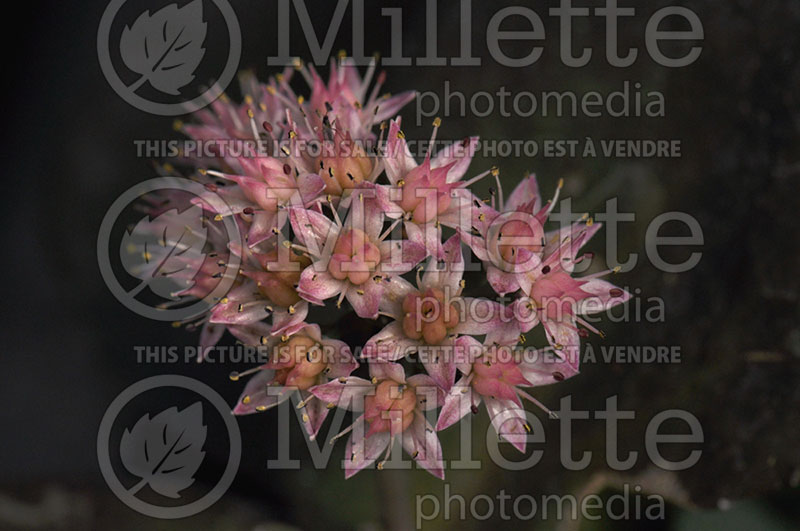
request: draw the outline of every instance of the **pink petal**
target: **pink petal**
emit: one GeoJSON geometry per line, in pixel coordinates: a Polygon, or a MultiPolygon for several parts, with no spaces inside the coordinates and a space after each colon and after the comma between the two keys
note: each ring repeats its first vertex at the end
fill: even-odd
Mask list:
{"type": "Polygon", "coordinates": [[[381,262],[378,268],[378,272],[393,275],[401,275],[411,270],[428,255],[426,248],[418,242],[414,242],[407,240],[385,240],[379,244],[379,249],[381,253],[381,262]]]}
{"type": "Polygon", "coordinates": [[[538,386],[552,384],[572,377],[579,373],[575,367],[569,364],[567,359],[562,355],[548,348],[535,351],[524,351],[523,355],[518,365],[523,376],[531,386],[538,386]]]}
{"type": "Polygon", "coordinates": [[[351,435],[348,439],[345,455],[345,479],[348,479],[361,470],[371,465],[385,452],[386,448],[390,442],[390,436],[389,432],[383,432],[372,434],[371,436],[364,438],[365,429],[363,416],[358,419],[351,435]]]}
{"type": "Polygon", "coordinates": [[[318,433],[329,411],[325,403],[317,399],[307,400],[313,396],[306,391],[301,391],[301,400],[306,402],[301,411],[302,415],[301,417],[305,430],[308,435],[310,440],[315,440],[318,433]]]}
{"type": "Polygon", "coordinates": [[[518,210],[525,204],[535,201],[533,211],[538,212],[541,208],[541,199],[536,176],[532,174],[521,181],[509,195],[505,202],[504,209],[507,212],[518,210]]]}
{"type": "Polygon", "coordinates": [[[375,199],[382,210],[387,217],[394,219],[401,217],[405,213],[396,201],[391,198],[400,196],[400,188],[369,183],[375,191],[375,199]]]}
{"type": "Polygon", "coordinates": [[[443,251],[445,259],[442,263],[435,262],[431,259],[425,267],[425,271],[421,279],[421,284],[420,288],[437,288],[441,289],[453,297],[461,292],[461,288],[460,283],[462,279],[464,270],[464,260],[461,245],[461,238],[459,234],[456,234],[448,239],[443,246],[443,251]]]}
{"type": "Polygon", "coordinates": [[[632,297],[630,293],[602,279],[592,279],[580,285],[580,290],[593,295],[578,302],[576,309],[578,314],[592,314],[606,311],[629,300],[632,297]]]}
{"type": "Polygon", "coordinates": [[[370,377],[380,380],[387,379],[392,380],[398,383],[406,383],[405,371],[401,364],[395,363],[376,361],[371,361],[369,364],[370,377]]]}
{"type": "Polygon", "coordinates": [[[390,182],[394,185],[410,171],[418,166],[411,155],[407,145],[405,139],[400,136],[401,131],[400,127],[401,121],[399,117],[390,123],[388,135],[385,155],[383,159],[387,176],[390,182]]]}
{"type": "Polygon", "coordinates": [[[396,361],[403,358],[409,354],[416,351],[420,343],[407,337],[402,329],[402,324],[397,321],[393,321],[368,340],[362,351],[362,357],[369,359],[377,359],[383,361],[396,361]]]}
{"type": "Polygon", "coordinates": [[[316,173],[308,173],[297,176],[297,183],[299,192],[304,206],[307,206],[320,196],[325,187],[325,184],[322,178],[316,173]]]}
{"type": "Polygon", "coordinates": [[[488,299],[463,297],[465,311],[461,322],[455,327],[454,332],[459,334],[472,335],[484,335],[504,325],[504,316],[506,313],[506,309],[503,305],[488,299]]]}
{"type": "Polygon", "coordinates": [[[414,388],[416,395],[417,393],[418,403],[417,408],[422,411],[426,411],[438,408],[444,401],[445,393],[434,381],[431,377],[425,374],[417,374],[407,378],[407,383],[414,388]]]}
{"type": "Polygon", "coordinates": [[[248,381],[242,394],[233,411],[234,415],[241,415],[255,413],[261,411],[265,408],[271,408],[279,404],[289,398],[293,391],[288,389],[283,389],[284,393],[276,387],[269,387],[266,385],[274,379],[274,371],[266,369],[259,372],[248,381]]]}
{"type": "Polygon", "coordinates": [[[199,341],[200,351],[197,360],[199,362],[204,361],[205,357],[210,349],[218,343],[225,331],[226,327],[222,325],[206,322],[202,328],[199,341]]]}
{"type": "Polygon", "coordinates": [[[494,291],[500,295],[504,295],[515,292],[521,288],[517,279],[517,274],[505,272],[492,265],[487,265],[487,278],[494,291]]]}
{"type": "Polygon", "coordinates": [[[458,181],[464,176],[472,160],[479,141],[479,137],[475,136],[463,140],[463,141],[449,146],[437,153],[431,162],[431,168],[438,168],[449,164],[453,164],[447,174],[447,182],[450,183],[458,181]]]}
{"type": "Polygon", "coordinates": [[[282,335],[291,335],[302,329],[305,325],[304,321],[308,314],[309,304],[305,301],[301,301],[294,305],[295,312],[293,314],[285,309],[276,307],[272,317],[273,322],[270,334],[275,336],[282,335]]]}
{"type": "Polygon", "coordinates": [[[247,235],[247,243],[249,247],[253,247],[265,241],[271,237],[275,236],[274,230],[279,230],[283,227],[278,227],[277,221],[282,217],[286,217],[272,212],[264,211],[255,212],[247,235]]]}
{"type": "Polygon", "coordinates": [[[332,221],[322,214],[313,210],[292,207],[288,209],[289,211],[289,217],[292,228],[295,234],[301,242],[317,255],[321,255],[329,239],[333,242],[339,233],[339,227],[332,221]]]}
{"type": "Polygon", "coordinates": [[[364,406],[364,397],[374,391],[375,387],[371,382],[358,377],[349,376],[347,377],[340,377],[323,384],[312,387],[309,391],[326,405],[332,403],[337,407],[350,410],[355,409],[361,410],[364,406]]]}
{"type": "Polygon", "coordinates": [[[278,339],[270,336],[270,327],[268,323],[260,321],[246,325],[238,325],[228,326],[228,330],[233,336],[246,345],[263,347],[268,351],[278,339]]]}
{"type": "Polygon", "coordinates": [[[467,382],[467,376],[463,376],[451,389],[446,396],[436,426],[437,431],[443,430],[458,422],[471,411],[473,404],[476,406],[480,404],[481,400],[481,396],[473,392],[470,385],[467,382]]]}
{"type": "Polygon", "coordinates": [[[444,479],[444,474],[441,445],[436,432],[427,420],[421,415],[417,415],[412,423],[403,433],[403,447],[408,454],[414,458],[418,465],[425,469],[439,479],[444,479]]]}
{"type": "Polygon", "coordinates": [[[448,392],[454,383],[456,374],[456,363],[452,355],[452,349],[448,348],[453,344],[448,345],[441,345],[446,350],[437,352],[438,347],[422,347],[419,354],[420,360],[428,374],[436,384],[444,390],[448,392]]]}
{"type": "Polygon", "coordinates": [[[373,123],[379,123],[393,116],[396,116],[400,109],[416,97],[416,93],[412,91],[408,91],[393,96],[388,99],[381,102],[377,112],[373,119],[373,123]]]}
{"type": "Polygon", "coordinates": [[[379,202],[376,197],[376,192],[375,187],[367,186],[352,190],[350,211],[348,216],[347,223],[348,227],[360,230],[366,233],[372,241],[377,241],[381,233],[383,227],[384,213],[379,202]]]}
{"type": "Polygon", "coordinates": [[[347,287],[348,283],[334,278],[326,271],[316,272],[313,264],[302,272],[297,291],[300,296],[312,303],[319,305],[325,300],[338,295],[341,291],[347,287]]]}
{"type": "Polygon", "coordinates": [[[369,279],[368,281],[358,286],[351,285],[347,288],[346,297],[358,316],[367,319],[373,319],[377,318],[381,299],[383,291],[383,285],[369,279]]]}
{"type": "Polygon", "coordinates": [[[402,304],[406,296],[410,293],[417,291],[416,287],[400,276],[388,277],[383,279],[384,291],[380,306],[380,310],[394,316],[399,317],[403,316],[402,304]]]}
{"type": "Polygon", "coordinates": [[[322,344],[326,351],[330,351],[331,358],[328,359],[328,371],[327,376],[332,379],[348,376],[356,369],[358,368],[359,364],[354,357],[348,345],[342,341],[326,338],[322,340],[322,344]]]}
{"type": "Polygon", "coordinates": [[[524,428],[527,422],[524,409],[510,400],[503,400],[487,398],[485,400],[487,409],[492,425],[499,436],[509,442],[521,452],[525,451],[528,431],[524,428]]]}
{"type": "Polygon", "coordinates": [[[430,255],[442,260],[444,259],[444,253],[441,241],[441,227],[436,227],[435,223],[428,223],[421,225],[409,221],[405,221],[404,227],[408,236],[408,240],[420,246],[425,249],[425,256],[430,255]]]}
{"type": "Polygon", "coordinates": [[[546,319],[542,321],[544,327],[549,341],[558,354],[565,358],[567,364],[577,371],[580,361],[580,338],[574,321],[566,319],[559,321],[551,319],[546,319]]]}

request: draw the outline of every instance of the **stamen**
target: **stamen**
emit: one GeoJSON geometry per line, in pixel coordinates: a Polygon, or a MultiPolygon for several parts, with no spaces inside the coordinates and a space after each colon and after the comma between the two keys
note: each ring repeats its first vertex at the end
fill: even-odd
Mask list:
{"type": "Polygon", "coordinates": [[[517,393],[524,398],[528,400],[548,414],[551,419],[558,419],[557,414],[552,411],[545,406],[539,401],[533,397],[523,390],[519,389],[516,389],[517,393]]]}
{"type": "Polygon", "coordinates": [[[402,221],[402,218],[398,218],[391,224],[383,234],[379,237],[378,241],[381,242],[387,238],[391,233],[396,226],[402,221]]]}
{"type": "Polygon", "coordinates": [[[394,445],[395,436],[396,435],[392,434],[383,459],[377,465],[377,470],[383,470],[384,467],[390,456],[392,449],[394,445]]]}
{"type": "Polygon", "coordinates": [[[354,428],[356,424],[361,418],[360,416],[359,418],[341,432],[331,438],[330,443],[332,446],[335,442],[335,441],[347,434],[354,429],[354,428]]]}
{"type": "Polygon", "coordinates": [[[492,173],[492,170],[490,169],[467,181],[461,183],[462,188],[463,187],[468,187],[484,178],[492,173]]]}
{"type": "Polygon", "coordinates": [[[229,379],[232,381],[238,381],[242,377],[250,375],[258,372],[265,369],[261,366],[253,368],[243,371],[244,372],[232,371],[229,375],[229,379]]]}

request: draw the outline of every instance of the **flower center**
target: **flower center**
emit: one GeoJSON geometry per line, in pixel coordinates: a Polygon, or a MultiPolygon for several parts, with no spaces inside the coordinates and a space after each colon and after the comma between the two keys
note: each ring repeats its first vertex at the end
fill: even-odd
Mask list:
{"type": "Polygon", "coordinates": [[[504,350],[500,353],[490,350],[472,364],[473,379],[471,385],[481,395],[499,398],[507,398],[513,396],[513,387],[526,382],[517,362],[513,357],[513,353],[509,350],[504,350]]]}
{"type": "Polygon", "coordinates": [[[527,250],[535,254],[542,252],[543,246],[542,244],[543,232],[540,227],[533,227],[524,221],[518,220],[511,220],[503,224],[498,240],[498,251],[505,262],[515,264],[523,261],[518,252],[523,249],[527,250]]]}
{"type": "Polygon", "coordinates": [[[288,250],[289,264],[283,257],[279,257],[277,249],[258,257],[262,266],[267,273],[258,284],[258,290],[265,297],[273,301],[276,305],[286,307],[298,303],[301,299],[296,290],[303,269],[312,263],[308,257],[296,254],[292,251],[288,250]]]}
{"type": "Polygon", "coordinates": [[[453,302],[448,303],[442,289],[428,288],[424,293],[418,292],[408,294],[403,302],[403,311],[405,312],[402,323],[404,333],[411,339],[423,339],[427,345],[440,345],[452,330],[460,323],[459,307],[453,302]]]}
{"type": "Polygon", "coordinates": [[[582,292],[578,287],[578,283],[566,273],[561,272],[547,274],[537,279],[531,287],[529,295],[536,307],[540,309],[542,318],[548,318],[554,320],[560,320],[565,316],[571,316],[574,312],[574,305],[590,294],[582,292]]]}
{"type": "Polygon", "coordinates": [[[358,229],[352,229],[343,233],[336,242],[328,265],[328,269],[332,276],[339,280],[348,280],[355,285],[361,285],[367,281],[380,262],[381,257],[379,249],[370,240],[366,233],[358,229]]]}
{"type": "Polygon", "coordinates": [[[389,380],[384,380],[377,385],[375,394],[365,397],[365,419],[369,424],[369,433],[388,432],[395,434],[408,428],[413,421],[417,400],[416,393],[412,387],[389,380]]]}
{"type": "Polygon", "coordinates": [[[277,351],[278,362],[275,364],[281,367],[276,370],[275,381],[283,386],[296,387],[301,390],[306,390],[317,383],[318,376],[327,366],[321,346],[313,339],[301,334],[293,335],[288,341],[278,344],[277,351]]]}
{"type": "Polygon", "coordinates": [[[419,224],[427,223],[436,219],[439,212],[443,212],[449,207],[451,200],[448,191],[442,191],[432,184],[428,175],[418,173],[422,166],[409,172],[401,189],[400,207],[411,216],[412,221],[419,224]]]}
{"type": "Polygon", "coordinates": [[[364,181],[369,179],[373,169],[373,162],[359,145],[352,141],[342,141],[328,148],[333,153],[325,153],[318,161],[320,172],[326,185],[324,193],[334,195],[341,195],[344,191],[355,187],[364,181]]]}

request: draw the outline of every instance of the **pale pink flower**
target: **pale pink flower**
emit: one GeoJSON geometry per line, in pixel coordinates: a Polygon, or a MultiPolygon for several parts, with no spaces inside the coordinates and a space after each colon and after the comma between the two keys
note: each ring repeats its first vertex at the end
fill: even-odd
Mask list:
{"type": "Polygon", "coordinates": [[[436,426],[437,430],[442,430],[454,424],[470,412],[477,413],[481,401],[485,402],[492,425],[496,432],[523,453],[525,449],[526,437],[530,430],[521,399],[524,398],[554,417],[552,413],[536,399],[521,388],[544,385],[558,382],[576,375],[578,371],[562,359],[549,360],[543,352],[515,351],[517,339],[491,337],[483,345],[472,337],[464,336],[457,340],[460,357],[459,369],[463,376],[450,390],[446,397],[436,426]]]}
{"type": "Polygon", "coordinates": [[[314,304],[321,304],[327,299],[338,296],[337,306],[346,298],[359,317],[373,319],[377,317],[380,303],[386,286],[398,279],[400,275],[409,271],[426,256],[422,246],[406,240],[388,240],[389,229],[382,235],[383,213],[374,199],[367,196],[372,190],[366,189],[357,191],[344,224],[337,216],[333,221],[316,211],[297,208],[290,208],[290,220],[295,234],[302,245],[294,246],[311,257],[312,263],[301,274],[298,289],[300,296],[314,304]]]}
{"type": "Polygon", "coordinates": [[[474,232],[460,231],[465,241],[487,268],[487,279],[499,294],[513,293],[522,290],[525,297],[512,304],[508,309],[519,319],[521,332],[527,332],[541,321],[551,346],[567,353],[577,369],[579,358],[579,336],[587,330],[600,333],[580,315],[605,311],[628,300],[631,294],[599,278],[614,271],[608,271],[577,278],[572,277],[576,263],[592,258],[590,254],[578,255],[581,248],[602,226],[586,216],[569,226],[545,232],[544,226],[557,201],[562,186],[560,182],[555,196],[543,207],[535,176],[531,175],[520,183],[503,204],[501,190],[499,210],[483,203],[473,213],[474,232]],[[584,326],[584,331],[579,330],[578,325],[584,326]]]}
{"type": "MultiPolygon", "coordinates": [[[[368,341],[363,350],[363,357],[372,360],[395,361],[420,350],[421,361],[436,384],[446,390],[451,387],[455,379],[456,363],[452,348],[457,337],[464,334],[481,335],[500,329],[509,330],[500,323],[507,310],[501,304],[489,300],[460,296],[465,285],[462,279],[464,264],[460,236],[454,235],[443,246],[444,262],[440,264],[432,256],[428,261],[423,275],[418,277],[416,286],[402,278],[396,278],[386,290],[381,311],[396,319],[368,341]]],[[[517,329],[510,333],[516,337],[520,333],[517,329]]]]}
{"type": "Polygon", "coordinates": [[[263,342],[270,355],[270,360],[266,364],[242,373],[232,373],[231,378],[236,380],[247,374],[256,373],[248,382],[233,412],[238,415],[265,411],[283,402],[296,392],[301,396],[298,407],[301,411],[303,424],[310,438],[315,438],[329,410],[327,403],[316,399],[309,390],[332,379],[347,377],[359,365],[344,342],[322,336],[319,325],[306,325],[291,336],[270,337],[263,342]]]}
{"type": "Polygon", "coordinates": [[[444,259],[441,240],[441,226],[469,228],[470,219],[465,214],[474,197],[466,187],[496,170],[490,170],[468,181],[461,180],[468,168],[478,141],[477,137],[467,138],[460,144],[450,146],[431,159],[431,155],[440,121],[435,122],[429,150],[422,164],[418,165],[409,150],[398,118],[391,122],[383,160],[384,166],[390,185],[376,185],[377,195],[388,217],[403,220],[403,226],[410,239],[425,246],[429,253],[440,259],[444,259]]]}
{"type": "Polygon", "coordinates": [[[380,470],[389,457],[396,438],[400,438],[404,449],[419,465],[441,480],[444,476],[441,445],[434,429],[425,416],[425,411],[437,408],[443,395],[427,375],[418,374],[407,378],[402,367],[393,363],[373,362],[369,364],[371,381],[352,376],[338,379],[311,389],[311,393],[330,406],[362,411],[353,424],[336,436],[334,440],[350,432],[345,455],[345,477],[349,478],[382,457],[377,466],[380,470]]]}

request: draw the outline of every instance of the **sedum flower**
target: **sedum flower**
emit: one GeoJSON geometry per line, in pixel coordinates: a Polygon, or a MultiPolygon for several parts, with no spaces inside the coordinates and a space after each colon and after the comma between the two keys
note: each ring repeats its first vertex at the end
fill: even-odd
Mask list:
{"type": "Polygon", "coordinates": [[[270,360],[260,367],[241,373],[232,373],[231,378],[236,381],[242,376],[255,372],[246,385],[233,414],[241,415],[265,411],[283,402],[295,393],[299,393],[300,399],[298,407],[302,412],[302,420],[307,433],[311,439],[315,438],[329,410],[327,403],[316,400],[310,389],[329,380],[346,377],[358,367],[358,363],[352,355],[349,347],[341,341],[323,337],[319,325],[306,325],[291,336],[270,337],[264,345],[270,354],[270,360]]]}
{"type": "Polygon", "coordinates": [[[490,337],[482,344],[470,336],[463,336],[456,341],[459,354],[459,369],[463,376],[450,390],[445,399],[435,428],[440,431],[454,424],[470,412],[477,413],[479,404],[484,401],[495,431],[523,453],[525,449],[526,436],[530,431],[521,399],[528,400],[554,417],[552,413],[536,399],[521,388],[544,385],[561,381],[577,374],[577,370],[562,359],[549,360],[542,352],[516,351],[517,339],[490,337]]]}
{"type": "MultiPolygon", "coordinates": [[[[443,246],[445,261],[439,265],[431,256],[422,276],[417,278],[417,286],[401,278],[394,279],[390,288],[386,290],[382,309],[385,314],[395,319],[368,341],[363,350],[363,356],[368,360],[391,361],[399,360],[414,352],[420,351],[420,358],[426,370],[436,384],[446,390],[452,386],[456,371],[456,361],[453,355],[453,345],[460,334],[482,335],[502,327],[501,319],[506,313],[506,309],[498,302],[461,296],[465,284],[462,279],[464,264],[460,236],[454,235],[443,246]]],[[[516,337],[519,331],[513,330],[512,334],[516,337]]]]}
{"type": "Polygon", "coordinates": [[[432,426],[425,417],[425,411],[437,408],[441,397],[441,392],[428,375],[419,374],[406,378],[404,370],[400,365],[392,363],[369,363],[371,381],[352,376],[337,379],[313,388],[311,392],[322,401],[334,406],[361,412],[353,424],[335,437],[331,442],[349,433],[345,456],[345,477],[349,478],[379,459],[378,469],[382,469],[389,458],[396,439],[400,440],[405,451],[423,468],[440,479],[444,478],[441,444],[432,426]]]}
{"type": "Polygon", "coordinates": [[[359,317],[373,319],[377,317],[380,303],[386,286],[410,270],[425,257],[425,250],[421,245],[405,240],[387,240],[390,230],[381,235],[383,224],[383,213],[374,199],[365,196],[370,190],[358,190],[358,199],[352,202],[349,215],[343,224],[336,215],[334,221],[313,210],[290,208],[290,220],[295,234],[303,245],[294,246],[311,257],[312,262],[301,274],[298,289],[299,295],[313,304],[322,304],[325,300],[338,296],[337,306],[346,298],[359,317]]]}
{"type": "Polygon", "coordinates": [[[492,172],[488,171],[468,181],[461,181],[468,168],[478,141],[477,137],[466,139],[460,144],[441,151],[433,160],[431,156],[440,122],[437,118],[434,124],[434,130],[430,143],[430,149],[422,164],[417,165],[408,148],[405,137],[400,128],[400,118],[391,121],[383,162],[390,185],[378,185],[375,191],[388,217],[403,220],[403,226],[410,239],[425,246],[429,254],[444,260],[441,239],[441,226],[456,228],[468,225],[469,219],[463,216],[474,197],[466,187],[492,172]]]}

